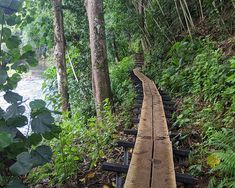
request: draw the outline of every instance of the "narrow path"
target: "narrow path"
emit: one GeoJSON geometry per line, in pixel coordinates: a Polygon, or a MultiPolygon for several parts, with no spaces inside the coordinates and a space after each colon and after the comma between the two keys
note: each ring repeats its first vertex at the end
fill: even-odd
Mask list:
{"type": "Polygon", "coordinates": [[[151,80],[141,73],[140,73],[139,69],[135,69],[134,73],[141,81],[143,85],[144,96],[142,109],[141,112],[140,122],[138,128],[138,132],[132,157],[129,167],[124,187],[126,188],[149,187],[154,187],[164,188],[162,187],[174,188],[176,187],[176,183],[174,167],[172,147],[168,131],[165,114],[161,97],[155,85],[151,80]]]}

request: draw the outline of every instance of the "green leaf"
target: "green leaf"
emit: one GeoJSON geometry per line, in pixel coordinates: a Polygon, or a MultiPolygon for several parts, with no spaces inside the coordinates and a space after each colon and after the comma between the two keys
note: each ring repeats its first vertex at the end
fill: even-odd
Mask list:
{"type": "Polygon", "coordinates": [[[35,52],[31,50],[26,52],[21,56],[21,59],[27,60],[26,61],[29,65],[34,67],[37,66],[38,63],[36,59],[35,58],[35,52]]]}
{"type": "Polygon", "coordinates": [[[11,50],[11,54],[13,58],[13,61],[17,61],[20,57],[21,56],[20,49],[19,48],[15,48],[11,50]]]}
{"type": "Polygon", "coordinates": [[[25,52],[32,51],[32,46],[28,44],[27,45],[23,47],[23,51],[25,52]]]}
{"type": "Polygon", "coordinates": [[[30,66],[35,67],[38,65],[38,61],[33,57],[29,57],[31,58],[26,59],[27,62],[30,66]]]}
{"type": "Polygon", "coordinates": [[[12,36],[6,41],[6,45],[8,49],[11,49],[18,48],[19,44],[20,46],[21,40],[16,36],[12,36]]]}
{"type": "Polygon", "coordinates": [[[16,88],[18,83],[21,79],[21,76],[17,73],[15,73],[11,76],[13,77],[9,77],[7,80],[7,83],[5,87],[5,90],[10,90],[8,89],[12,90],[16,88]]]}
{"type": "Polygon", "coordinates": [[[51,128],[51,132],[47,132],[43,134],[43,137],[48,140],[52,140],[53,138],[57,138],[58,140],[59,136],[59,135],[61,131],[61,127],[54,125],[52,125],[51,128]]]}
{"type": "Polygon", "coordinates": [[[0,24],[6,24],[4,23],[4,19],[3,15],[4,13],[2,9],[0,7],[0,24]]]}
{"type": "Polygon", "coordinates": [[[18,60],[20,61],[16,61],[11,67],[12,69],[16,70],[21,73],[26,73],[27,72],[29,67],[28,66],[24,60],[18,60]]]}
{"type": "Polygon", "coordinates": [[[10,39],[11,34],[11,30],[8,28],[3,28],[3,40],[6,41],[9,37],[10,39]]]}
{"type": "Polygon", "coordinates": [[[19,180],[15,179],[11,181],[10,181],[8,185],[7,184],[7,188],[26,188],[19,180]]]}
{"type": "Polygon", "coordinates": [[[6,81],[8,77],[7,72],[6,70],[0,69],[0,84],[4,84],[6,81]]]}
{"type": "Polygon", "coordinates": [[[8,103],[13,104],[20,102],[22,102],[23,98],[23,97],[18,94],[11,91],[7,91],[4,95],[4,98],[8,103]]]}
{"type": "Polygon", "coordinates": [[[9,126],[18,127],[22,127],[28,124],[28,118],[26,116],[20,115],[22,116],[19,116],[15,118],[11,118],[7,120],[7,125],[9,126]]]}
{"type": "Polygon", "coordinates": [[[51,130],[51,126],[54,122],[54,119],[49,112],[45,112],[43,113],[38,115],[34,118],[33,119],[31,123],[31,125],[33,132],[38,133],[43,133],[50,132],[51,130]]]}
{"type": "Polygon", "coordinates": [[[41,166],[51,161],[52,153],[51,148],[48,146],[42,145],[44,146],[40,146],[36,148],[36,150],[31,151],[32,160],[34,167],[41,166]]]}
{"type": "Polygon", "coordinates": [[[17,117],[21,115],[25,112],[25,108],[24,106],[20,106],[17,104],[13,104],[7,108],[4,118],[7,120],[11,118],[13,118],[17,117]]]}
{"type": "Polygon", "coordinates": [[[39,134],[34,133],[28,137],[28,140],[31,145],[35,145],[39,144],[42,140],[42,136],[39,134]]]}
{"type": "Polygon", "coordinates": [[[1,120],[4,116],[5,112],[0,106],[0,118],[1,120]]]}
{"type": "Polygon", "coordinates": [[[20,23],[21,21],[20,16],[16,16],[15,14],[13,15],[11,15],[6,17],[6,21],[7,25],[12,26],[13,26],[20,23]]]}
{"type": "Polygon", "coordinates": [[[13,141],[12,140],[11,135],[5,132],[0,132],[0,150],[4,149],[5,148],[10,145],[13,141]]]}
{"type": "Polygon", "coordinates": [[[44,109],[46,105],[46,103],[42,100],[38,99],[38,100],[31,101],[29,104],[29,105],[31,109],[31,110],[36,111],[42,109],[44,109]]]}
{"type": "Polygon", "coordinates": [[[14,163],[10,168],[10,170],[13,174],[18,175],[24,175],[26,174],[32,169],[33,165],[30,154],[28,152],[24,152],[18,155],[17,156],[17,162],[14,163]]]}

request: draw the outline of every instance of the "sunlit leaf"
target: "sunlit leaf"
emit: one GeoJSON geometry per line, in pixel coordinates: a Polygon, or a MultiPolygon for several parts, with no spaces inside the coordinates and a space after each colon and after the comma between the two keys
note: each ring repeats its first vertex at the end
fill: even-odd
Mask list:
{"type": "Polygon", "coordinates": [[[212,154],[208,156],[207,159],[207,163],[211,168],[215,168],[216,166],[220,164],[220,158],[218,158],[218,156],[214,154],[212,154]]]}

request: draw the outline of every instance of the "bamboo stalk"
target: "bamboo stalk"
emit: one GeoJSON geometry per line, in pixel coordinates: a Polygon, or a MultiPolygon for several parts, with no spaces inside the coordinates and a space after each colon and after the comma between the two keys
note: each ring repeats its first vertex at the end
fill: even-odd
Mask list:
{"type": "Polygon", "coordinates": [[[180,23],[184,30],[185,30],[185,27],[181,18],[178,7],[177,2],[177,0],[174,0],[177,13],[180,23]]]}
{"type": "Polygon", "coordinates": [[[163,15],[164,17],[165,15],[165,14],[160,4],[159,0],[156,0],[160,10],[163,15]]]}
{"type": "Polygon", "coordinates": [[[183,0],[184,3],[187,11],[188,13],[190,23],[193,28],[194,26],[194,25],[191,14],[188,7],[186,0],[183,0]]]}
{"type": "Polygon", "coordinates": [[[184,16],[187,27],[189,34],[189,35],[192,40],[192,36],[191,32],[188,21],[186,12],[184,8],[183,4],[181,0],[179,0],[180,4],[181,5],[184,16]]]}
{"type": "Polygon", "coordinates": [[[78,84],[79,82],[79,81],[76,74],[75,70],[70,57],[69,53],[67,51],[67,54],[71,68],[72,68],[72,71],[77,82],[78,84]]]}
{"type": "Polygon", "coordinates": [[[232,2],[233,7],[235,8],[235,1],[233,0],[231,0],[232,2]]]}
{"type": "Polygon", "coordinates": [[[204,19],[203,8],[202,9],[202,4],[201,0],[199,0],[200,11],[201,13],[202,21],[204,19]]]}

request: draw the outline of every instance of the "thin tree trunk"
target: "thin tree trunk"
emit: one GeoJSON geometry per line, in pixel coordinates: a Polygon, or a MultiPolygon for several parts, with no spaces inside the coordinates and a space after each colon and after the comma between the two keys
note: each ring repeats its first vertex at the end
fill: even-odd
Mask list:
{"type": "Polygon", "coordinates": [[[145,25],[144,10],[144,0],[140,0],[139,3],[138,7],[139,11],[140,21],[140,26],[142,33],[142,37],[141,41],[142,45],[142,50],[145,51],[145,45],[146,47],[145,42],[145,25]]]}
{"type": "Polygon", "coordinates": [[[86,8],[88,17],[89,24],[90,40],[91,58],[92,64],[92,75],[94,95],[95,95],[96,109],[98,117],[100,116],[100,111],[102,108],[102,102],[107,98],[111,100],[111,91],[109,74],[108,69],[107,55],[106,48],[105,27],[103,11],[103,4],[102,0],[86,0],[85,3],[86,8]]]}
{"type": "Polygon", "coordinates": [[[70,111],[69,97],[68,88],[67,74],[66,70],[65,51],[65,41],[64,34],[63,21],[63,17],[61,5],[61,0],[52,0],[53,5],[54,9],[54,37],[55,43],[54,54],[56,63],[57,71],[58,88],[61,96],[61,104],[62,112],[70,111]]]}
{"type": "Polygon", "coordinates": [[[112,41],[113,45],[113,48],[115,56],[115,60],[116,62],[120,62],[120,59],[118,51],[118,46],[117,48],[115,33],[113,36],[113,43],[112,41]]]}

